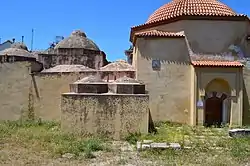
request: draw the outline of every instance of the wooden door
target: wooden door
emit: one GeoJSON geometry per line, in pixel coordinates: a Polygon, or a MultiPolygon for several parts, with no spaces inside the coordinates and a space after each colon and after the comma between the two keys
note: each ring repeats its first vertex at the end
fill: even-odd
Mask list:
{"type": "Polygon", "coordinates": [[[217,125],[215,126],[220,126],[222,122],[222,113],[223,103],[221,99],[216,97],[211,97],[213,98],[210,98],[206,100],[205,109],[205,124],[208,126],[217,125]]]}

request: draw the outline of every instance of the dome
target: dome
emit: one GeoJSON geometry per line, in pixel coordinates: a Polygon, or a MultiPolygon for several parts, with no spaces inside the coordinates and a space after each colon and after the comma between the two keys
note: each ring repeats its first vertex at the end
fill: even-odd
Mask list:
{"type": "Polygon", "coordinates": [[[88,76],[82,79],[75,82],[74,84],[81,83],[105,83],[99,76],[93,75],[89,75],[91,76],[88,76]]]}
{"type": "Polygon", "coordinates": [[[171,18],[184,15],[200,15],[207,16],[205,15],[212,16],[233,16],[237,15],[231,8],[217,0],[172,0],[172,1],[164,5],[155,11],[149,18],[146,23],[151,23],[166,20],[170,18],[171,18]]]}
{"type": "Polygon", "coordinates": [[[73,31],[69,37],[64,39],[65,40],[60,41],[55,47],[55,49],[62,48],[80,48],[84,49],[95,50],[99,51],[100,50],[99,48],[92,40],[88,39],[85,33],[79,30],[75,30],[77,31],[73,31]]]}
{"type": "Polygon", "coordinates": [[[23,43],[19,42],[15,42],[17,43],[13,43],[11,46],[11,48],[23,49],[24,50],[28,51],[28,50],[27,46],[23,43]]]}
{"type": "Polygon", "coordinates": [[[49,73],[62,72],[60,73],[67,72],[79,72],[90,71],[94,71],[96,70],[87,67],[83,65],[57,65],[57,66],[47,69],[46,69],[41,72],[45,73],[49,73]]]}
{"type": "Polygon", "coordinates": [[[1,51],[0,50],[0,55],[6,55],[21,56],[25,56],[34,57],[34,55],[29,52],[27,46],[25,44],[17,42],[18,43],[13,43],[10,48],[5,49],[1,51]]]}
{"type": "Polygon", "coordinates": [[[100,68],[100,70],[105,71],[135,71],[135,70],[132,65],[128,64],[125,60],[118,60],[105,66],[100,68]]]}

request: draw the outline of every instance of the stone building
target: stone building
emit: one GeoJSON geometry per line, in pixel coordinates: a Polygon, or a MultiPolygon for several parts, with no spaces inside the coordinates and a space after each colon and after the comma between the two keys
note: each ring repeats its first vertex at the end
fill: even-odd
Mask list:
{"type": "Polygon", "coordinates": [[[149,118],[148,105],[149,96],[145,92],[145,85],[131,78],[126,77],[122,77],[111,83],[107,83],[97,76],[88,76],[70,85],[70,92],[62,94],[61,101],[61,119],[62,129],[69,132],[85,135],[94,134],[105,135],[114,139],[121,139],[131,133],[148,133],[149,118]]]}
{"type": "Polygon", "coordinates": [[[38,60],[44,64],[45,69],[53,67],[57,65],[83,65],[89,67],[89,68],[98,69],[103,66],[107,64],[106,56],[104,52],[99,49],[99,48],[91,39],[87,38],[86,34],[79,30],[77,30],[72,32],[72,33],[69,37],[64,39],[57,44],[53,49],[49,49],[48,52],[39,54],[38,56],[38,60]]]}
{"type": "Polygon", "coordinates": [[[250,68],[248,58],[250,58],[250,43],[249,39],[250,31],[250,23],[249,18],[245,15],[238,14],[229,7],[216,0],[173,0],[155,11],[148,19],[145,23],[131,28],[130,40],[133,44],[133,65],[136,70],[136,79],[141,80],[145,83],[150,96],[150,110],[154,121],[173,121],[195,125],[199,124],[204,125],[209,125],[227,123],[234,125],[240,125],[250,123],[250,111],[249,102],[250,86],[249,82],[250,78],[250,68]]]}
{"type": "Polygon", "coordinates": [[[83,124],[92,127],[87,130],[91,133],[98,132],[111,132],[117,139],[121,135],[120,131],[124,130],[123,122],[130,119],[134,122],[128,126],[138,125],[141,119],[144,125],[142,131],[146,131],[147,126],[152,117],[152,121],[171,121],[196,125],[209,125],[220,124],[243,125],[250,124],[250,37],[250,19],[245,15],[237,14],[229,7],[216,0],[173,0],[155,11],[144,24],[131,28],[130,40],[134,46],[125,52],[129,63],[122,61],[118,61],[111,63],[107,62],[105,53],[91,40],[87,38],[85,33],[75,30],[71,35],[60,42],[54,47],[36,56],[28,51],[27,47],[21,43],[13,44],[11,48],[6,49],[0,52],[0,79],[0,91],[1,119],[8,120],[19,119],[23,110],[34,109],[36,116],[48,120],[60,120],[62,112],[62,120],[66,127],[75,123],[84,130],[83,124]],[[86,110],[93,111],[91,116],[85,116],[86,110]],[[91,81],[91,76],[97,77],[102,80],[91,81]],[[97,124],[83,118],[91,118],[99,123],[97,124]],[[145,84],[145,89],[138,88],[141,83],[145,84]],[[98,122],[108,126],[108,131],[98,122]],[[74,119],[74,115],[82,115],[74,119]],[[133,82],[125,82],[124,78],[128,80],[133,82]],[[131,107],[126,107],[126,101],[131,107]],[[98,131],[94,126],[99,125],[98,131]],[[148,101],[149,107],[146,112],[147,104],[148,101]],[[141,81],[128,79],[128,77],[141,81]],[[91,107],[85,108],[90,103],[91,107]],[[137,119],[138,123],[134,123],[137,119]]]}

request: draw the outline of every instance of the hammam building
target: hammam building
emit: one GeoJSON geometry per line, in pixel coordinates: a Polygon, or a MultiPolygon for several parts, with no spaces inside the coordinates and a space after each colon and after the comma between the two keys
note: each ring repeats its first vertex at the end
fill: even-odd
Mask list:
{"type": "Polygon", "coordinates": [[[53,47],[43,52],[32,52],[22,43],[13,43],[11,47],[0,52],[0,120],[17,120],[25,116],[47,120],[61,121],[62,125],[71,131],[77,132],[104,133],[119,138],[127,132],[142,132],[147,133],[151,122],[164,121],[169,121],[194,125],[206,125],[227,124],[239,126],[250,124],[250,20],[248,16],[237,13],[231,8],[217,0],[172,0],[151,14],[145,23],[131,28],[130,39],[132,46],[126,53],[128,62],[122,60],[111,63],[107,61],[106,55],[94,41],[87,37],[86,33],[79,30],[73,31],[70,35],[53,47]]]}
{"type": "Polygon", "coordinates": [[[150,112],[154,121],[171,121],[192,124],[190,125],[205,124],[209,125],[216,124],[228,123],[236,125],[241,125],[250,122],[250,109],[249,105],[250,85],[250,75],[248,58],[250,57],[250,23],[249,19],[246,15],[238,14],[228,6],[216,0],[173,0],[153,12],[145,23],[131,28],[130,40],[133,44],[134,48],[132,53],[128,55],[136,71],[136,78],[144,82],[150,97],[150,112]]]}

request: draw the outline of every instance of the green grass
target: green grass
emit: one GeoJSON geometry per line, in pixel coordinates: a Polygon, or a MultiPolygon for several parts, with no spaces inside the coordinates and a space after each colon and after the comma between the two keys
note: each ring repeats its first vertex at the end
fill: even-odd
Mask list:
{"type": "Polygon", "coordinates": [[[144,135],[132,135],[129,137],[127,137],[129,142],[135,142],[135,140],[152,140],[156,142],[180,143],[184,147],[189,147],[192,149],[174,150],[160,150],[162,151],[150,150],[145,151],[141,154],[145,157],[150,158],[156,160],[164,160],[167,164],[188,165],[239,165],[243,165],[250,161],[250,138],[230,138],[228,135],[228,128],[216,128],[194,127],[166,122],[167,123],[157,123],[158,132],[154,134],[144,135]]]}
{"type": "MultiPolygon", "coordinates": [[[[191,149],[173,150],[150,150],[140,153],[141,156],[154,161],[164,161],[164,163],[171,165],[205,165],[214,166],[246,165],[246,163],[250,162],[250,138],[242,138],[234,139],[228,137],[228,128],[223,128],[219,129],[215,128],[193,127],[171,123],[157,123],[158,132],[154,134],[143,135],[138,133],[130,134],[125,140],[135,145],[137,141],[144,140],[152,140],[156,142],[169,142],[179,143],[184,147],[191,147],[191,149]]],[[[95,157],[93,152],[102,151],[110,151],[113,147],[111,149],[111,141],[104,138],[94,137],[82,137],[77,135],[64,133],[60,129],[60,124],[54,122],[32,121],[17,121],[13,122],[0,122],[0,150],[9,151],[14,154],[14,158],[27,151],[26,155],[35,154],[44,154],[49,156],[47,157],[58,158],[67,153],[74,154],[76,159],[87,158],[91,158],[95,157]],[[16,153],[15,151],[20,151],[16,153]]],[[[0,163],[9,158],[8,153],[4,156],[0,154],[0,163]]],[[[124,164],[130,161],[126,158],[121,158],[119,161],[120,164],[124,164]]],[[[23,156],[22,159],[28,158],[27,156],[23,156]]]]}
{"type": "Polygon", "coordinates": [[[53,122],[31,121],[17,121],[13,122],[7,121],[9,122],[0,122],[0,142],[4,144],[8,144],[10,146],[17,147],[21,147],[26,149],[30,149],[37,152],[47,152],[48,155],[52,157],[60,157],[64,154],[69,153],[73,154],[77,157],[81,156],[85,156],[87,158],[94,158],[92,152],[99,151],[103,151],[108,150],[108,144],[105,140],[98,138],[94,137],[84,138],[76,135],[63,133],[60,129],[60,124],[53,122]]]}

